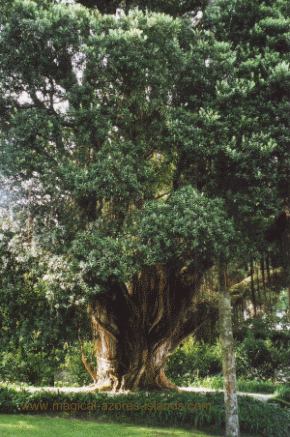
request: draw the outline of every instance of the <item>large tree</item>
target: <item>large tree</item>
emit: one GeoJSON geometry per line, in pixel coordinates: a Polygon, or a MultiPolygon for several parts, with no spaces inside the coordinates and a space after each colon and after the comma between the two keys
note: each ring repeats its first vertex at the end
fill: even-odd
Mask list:
{"type": "MultiPolygon", "coordinates": [[[[139,384],[159,388],[175,388],[165,377],[166,357],[202,323],[201,314],[197,314],[193,301],[204,271],[211,265],[215,234],[227,226],[219,200],[207,200],[198,194],[194,173],[184,180],[180,166],[185,159],[183,147],[171,131],[177,107],[182,120],[189,84],[198,92],[194,109],[196,113],[212,99],[218,70],[206,67],[207,57],[226,58],[227,47],[223,44],[217,45],[209,33],[200,34],[193,29],[189,20],[179,20],[163,15],[133,12],[117,21],[116,16],[104,16],[76,5],[47,5],[18,1],[2,21],[1,36],[1,70],[2,158],[3,170],[17,181],[27,181],[39,194],[30,205],[31,225],[36,239],[43,243],[55,262],[46,278],[54,278],[49,288],[57,294],[66,277],[65,291],[69,299],[86,299],[97,342],[98,368],[96,379],[99,387],[134,388],[139,384]]],[[[194,168],[194,156],[189,159],[189,167],[194,168]]],[[[201,111],[200,119],[208,115],[201,111]]]]}
{"type": "MultiPolygon", "coordinates": [[[[231,220],[234,224],[236,241],[243,241],[248,248],[261,238],[265,218],[281,206],[281,184],[277,184],[280,160],[276,159],[279,144],[258,117],[247,116],[254,103],[255,78],[239,77],[236,46],[230,52],[228,43],[216,41],[213,16],[209,22],[210,31],[195,29],[190,20],[151,13],[131,12],[127,17],[103,16],[95,9],[90,11],[80,6],[43,3],[43,7],[29,1],[16,1],[2,20],[0,39],[0,64],[2,131],[1,141],[3,170],[17,181],[32,181],[42,194],[30,207],[34,238],[39,234],[47,252],[53,254],[54,265],[50,266],[51,292],[67,294],[68,300],[85,300],[91,318],[98,350],[97,387],[133,388],[141,384],[155,388],[175,388],[165,377],[166,358],[184,339],[201,325],[205,317],[194,302],[203,274],[222,253],[232,234],[231,220]]],[[[279,63],[276,57],[270,67],[275,69],[279,63]]]]}

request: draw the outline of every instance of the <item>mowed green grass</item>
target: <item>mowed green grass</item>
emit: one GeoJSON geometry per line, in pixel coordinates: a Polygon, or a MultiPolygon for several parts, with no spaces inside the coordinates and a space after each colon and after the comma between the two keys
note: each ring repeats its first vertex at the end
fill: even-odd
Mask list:
{"type": "Polygon", "coordinates": [[[69,418],[71,419],[22,415],[0,415],[0,436],[3,437],[118,437],[162,437],[170,436],[191,437],[211,437],[213,436],[199,431],[188,431],[171,428],[162,428],[148,427],[137,425],[120,424],[112,423],[103,423],[95,421],[87,421],[69,418]]]}

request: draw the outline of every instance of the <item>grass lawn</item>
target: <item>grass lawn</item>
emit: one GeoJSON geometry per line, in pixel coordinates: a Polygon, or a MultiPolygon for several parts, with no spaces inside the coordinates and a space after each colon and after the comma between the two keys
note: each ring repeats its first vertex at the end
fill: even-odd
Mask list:
{"type": "Polygon", "coordinates": [[[212,437],[212,435],[206,434],[200,431],[188,431],[171,428],[164,428],[137,426],[127,424],[105,423],[94,421],[86,421],[69,418],[70,419],[20,415],[0,415],[0,433],[1,437],[97,437],[114,437],[118,436],[123,437],[148,437],[169,436],[192,437],[212,437]]]}
{"type": "MultiPolygon", "coordinates": [[[[0,433],[1,437],[97,437],[114,437],[118,436],[123,437],[164,437],[168,436],[191,437],[217,437],[217,435],[211,434],[196,430],[187,431],[175,428],[169,428],[149,427],[138,425],[111,423],[106,423],[95,421],[86,421],[72,418],[46,417],[23,415],[0,415],[0,433]]],[[[223,436],[219,433],[219,437],[223,436]]]]}

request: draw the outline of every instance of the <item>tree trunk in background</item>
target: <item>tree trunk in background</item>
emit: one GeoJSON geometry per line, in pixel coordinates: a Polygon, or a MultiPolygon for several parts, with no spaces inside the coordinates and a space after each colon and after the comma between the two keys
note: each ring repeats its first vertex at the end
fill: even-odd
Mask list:
{"type": "Polygon", "coordinates": [[[271,283],[271,279],[270,268],[270,264],[269,255],[267,255],[266,260],[266,267],[267,277],[267,281],[270,286],[271,283]]]}
{"type": "Polygon", "coordinates": [[[288,308],[290,311],[290,217],[289,210],[287,209],[286,215],[287,225],[285,230],[283,234],[282,235],[282,249],[283,257],[284,269],[286,273],[286,286],[288,290],[288,308]]]}
{"type": "Polygon", "coordinates": [[[236,380],[236,373],[233,341],[232,320],[231,297],[227,289],[226,267],[222,266],[218,266],[219,282],[219,306],[220,328],[220,336],[222,348],[223,366],[224,388],[225,411],[226,417],[226,437],[239,437],[239,424],[237,399],[236,380]]]}
{"type": "Polygon", "coordinates": [[[267,294],[266,289],[265,272],[265,268],[264,257],[262,254],[261,263],[261,270],[262,274],[263,290],[264,298],[267,310],[270,311],[270,309],[267,294]]]}
{"type": "Polygon", "coordinates": [[[196,307],[193,301],[194,295],[200,286],[202,275],[196,273],[194,266],[185,272],[165,275],[160,267],[150,266],[140,275],[135,277],[133,284],[129,288],[124,284],[113,284],[111,291],[115,298],[106,295],[96,296],[95,301],[88,307],[93,326],[96,347],[97,369],[92,390],[112,390],[116,391],[133,390],[137,387],[149,389],[170,390],[179,390],[166,377],[165,373],[167,358],[173,353],[177,346],[196,330],[204,322],[201,317],[206,318],[206,314],[200,310],[196,317],[196,307]]]}
{"type": "Polygon", "coordinates": [[[254,309],[254,314],[256,317],[257,313],[256,299],[255,295],[254,280],[254,274],[253,261],[251,258],[251,283],[252,301],[254,309]]]}

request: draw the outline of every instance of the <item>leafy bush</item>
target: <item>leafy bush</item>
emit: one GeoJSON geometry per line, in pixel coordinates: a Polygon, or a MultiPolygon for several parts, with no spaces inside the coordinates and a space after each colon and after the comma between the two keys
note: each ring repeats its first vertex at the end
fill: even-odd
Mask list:
{"type": "Polygon", "coordinates": [[[290,381],[290,372],[286,370],[289,368],[290,354],[289,346],[290,342],[289,317],[285,316],[281,318],[263,315],[259,317],[245,321],[243,325],[235,332],[236,346],[236,359],[237,375],[247,379],[266,380],[270,378],[274,381],[280,383],[290,381]],[[277,329],[278,325],[284,329],[277,329]]]}
{"type": "Polygon", "coordinates": [[[204,378],[213,375],[218,374],[222,371],[221,354],[221,349],[219,341],[213,345],[209,345],[199,341],[195,342],[192,336],[187,341],[172,354],[169,358],[167,366],[167,376],[175,382],[175,384],[184,386],[193,384],[200,378],[204,378]]]}
{"type": "MultiPolygon", "coordinates": [[[[93,381],[84,367],[81,356],[80,344],[76,342],[71,345],[65,343],[63,350],[55,350],[49,354],[42,350],[38,351],[29,344],[21,344],[17,347],[13,347],[13,343],[4,351],[0,353],[0,379],[10,382],[18,382],[31,384],[37,386],[54,386],[75,385],[79,386],[86,385],[93,381]]],[[[96,362],[93,351],[93,346],[91,342],[85,340],[84,345],[84,351],[86,358],[88,364],[92,370],[96,370],[96,362]]]]}
{"type": "Polygon", "coordinates": [[[11,382],[22,382],[32,384],[37,386],[54,385],[54,377],[56,370],[64,355],[62,350],[55,350],[48,353],[43,350],[39,350],[35,349],[35,345],[28,342],[24,344],[24,342],[20,340],[19,345],[15,347],[14,343],[10,342],[5,351],[0,352],[0,377],[4,380],[11,382]]]}
{"type": "Polygon", "coordinates": [[[280,366],[287,367],[289,360],[289,351],[282,347],[281,343],[279,344],[274,343],[270,338],[263,339],[255,337],[254,333],[250,332],[242,343],[238,343],[236,346],[236,359],[237,375],[249,379],[267,380],[268,379],[277,380],[276,375],[276,369],[280,366]]]}
{"type": "MultiPolygon", "coordinates": [[[[237,390],[241,392],[250,393],[259,393],[270,394],[274,393],[277,389],[277,385],[276,385],[269,381],[249,381],[241,379],[237,379],[237,390]]],[[[210,377],[196,379],[195,378],[193,382],[195,387],[200,387],[214,389],[219,390],[223,389],[223,376],[208,376],[210,377]]]]}
{"type": "MultiPolygon", "coordinates": [[[[66,354],[63,366],[61,366],[62,372],[59,372],[58,377],[58,385],[62,385],[62,381],[71,383],[69,385],[76,385],[83,386],[92,383],[92,378],[86,370],[82,361],[80,344],[76,341],[74,344],[66,347],[66,354]]],[[[95,372],[97,366],[93,343],[89,341],[84,341],[84,350],[85,356],[87,363],[92,371],[95,372]]]]}
{"type": "Polygon", "coordinates": [[[284,401],[290,402],[290,386],[287,386],[283,385],[278,387],[276,393],[278,398],[281,399],[286,400],[284,401]]]}
{"type": "Polygon", "coordinates": [[[249,360],[251,366],[255,368],[264,365],[264,368],[268,367],[272,369],[280,363],[280,357],[278,351],[274,348],[272,343],[270,339],[265,340],[248,337],[243,344],[248,356],[249,360]]]}
{"type": "Polygon", "coordinates": [[[223,389],[223,378],[220,374],[219,376],[209,376],[205,378],[201,379],[201,378],[195,380],[195,385],[206,388],[214,389],[218,390],[219,389],[223,389]]]}
{"type": "Polygon", "coordinates": [[[277,388],[274,384],[268,381],[259,381],[253,380],[255,381],[249,381],[241,379],[240,378],[237,382],[237,387],[238,391],[242,392],[253,393],[262,393],[269,394],[274,393],[277,388]]]}

